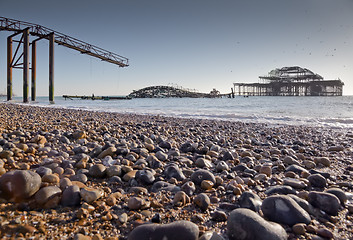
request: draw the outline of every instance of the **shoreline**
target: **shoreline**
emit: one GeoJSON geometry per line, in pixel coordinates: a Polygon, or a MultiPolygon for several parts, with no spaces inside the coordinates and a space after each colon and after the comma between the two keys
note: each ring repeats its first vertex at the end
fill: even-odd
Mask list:
{"type": "MultiPolygon", "coordinates": [[[[170,236],[178,234],[170,224],[182,220],[203,240],[212,235],[218,239],[233,240],[230,234],[234,210],[255,207],[254,214],[262,219],[257,223],[267,225],[269,220],[277,223],[281,239],[325,239],[330,236],[339,239],[353,238],[353,134],[345,129],[319,128],[307,126],[269,126],[265,124],[216,120],[179,118],[162,116],[90,111],[78,109],[54,108],[22,104],[0,103],[0,184],[0,237],[44,238],[87,239],[126,239],[133,232],[128,240],[143,239],[138,233],[138,226],[151,227],[145,223],[159,223],[170,236]],[[22,192],[7,189],[2,179],[14,170],[34,172],[40,176],[38,188],[29,196],[24,196],[22,192]],[[286,215],[292,222],[276,218],[263,207],[268,201],[283,201],[270,191],[278,192],[290,210],[286,215]],[[331,196],[323,203],[317,203],[322,194],[331,196]],[[335,209],[322,208],[328,204],[335,209]],[[245,195],[250,192],[252,197],[245,195]],[[200,172],[204,173],[195,178],[200,172]]],[[[272,209],[274,213],[282,209],[272,209]]]]}

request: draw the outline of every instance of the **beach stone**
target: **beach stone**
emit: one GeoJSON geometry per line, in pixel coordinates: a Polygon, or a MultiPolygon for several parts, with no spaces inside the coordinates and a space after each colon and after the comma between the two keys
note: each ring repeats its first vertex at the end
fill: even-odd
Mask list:
{"type": "Polygon", "coordinates": [[[334,235],[332,231],[326,228],[319,228],[318,230],[317,228],[317,233],[318,235],[327,239],[333,239],[334,237],[334,235]]]}
{"type": "Polygon", "coordinates": [[[289,178],[287,177],[283,179],[283,184],[286,185],[290,186],[296,189],[302,189],[307,187],[307,185],[302,181],[298,179],[293,178],[289,178]]]}
{"type": "Polygon", "coordinates": [[[65,178],[60,179],[60,180],[59,184],[62,191],[67,188],[67,187],[72,185],[72,183],[70,179],[65,177],[65,178]]]}
{"type": "Polygon", "coordinates": [[[312,187],[325,188],[327,184],[326,180],[322,175],[318,174],[313,174],[311,175],[307,178],[309,181],[312,187]]]}
{"type": "Polygon", "coordinates": [[[90,203],[95,201],[101,197],[103,196],[103,191],[99,189],[90,188],[86,187],[87,188],[81,188],[80,193],[80,194],[82,198],[85,202],[90,203]]]}
{"type": "Polygon", "coordinates": [[[308,202],[314,206],[314,207],[318,208],[323,211],[330,215],[338,215],[338,213],[340,205],[340,200],[334,195],[330,193],[324,192],[310,191],[308,197],[308,202]]]}
{"type": "Polygon", "coordinates": [[[124,175],[122,178],[125,182],[129,182],[131,179],[135,178],[136,174],[138,170],[133,170],[131,171],[130,171],[125,174],[124,175]]]}
{"type": "Polygon", "coordinates": [[[294,225],[293,224],[292,229],[293,233],[295,233],[297,235],[304,235],[306,232],[306,224],[302,223],[298,223],[294,225]]]}
{"type": "Polygon", "coordinates": [[[249,209],[239,208],[232,211],[228,217],[227,226],[227,234],[230,240],[259,240],[257,239],[265,240],[287,240],[287,234],[284,228],[279,224],[267,221],[260,216],[255,212],[249,209]]]}
{"type": "Polygon", "coordinates": [[[85,174],[81,173],[74,175],[70,177],[70,180],[73,181],[78,181],[84,183],[86,183],[88,180],[87,176],[85,174]]]}
{"type": "Polygon", "coordinates": [[[271,166],[261,166],[260,170],[259,171],[260,174],[264,174],[268,177],[270,177],[272,174],[272,170],[271,166]]]}
{"type": "Polygon", "coordinates": [[[40,167],[36,169],[36,173],[40,175],[42,177],[45,175],[52,174],[52,169],[48,168],[49,167],[40,166],[40,167]]]}
{"type": "Polygon", "coordinates": [[[159,160],[163,162],[167,161],[168,157],[169,156],[165,153],[161,151],[158,151],[155,155],[155,157],[159,160]]]}
{"type": "Polygon", "coordinates": [[[301,198],[296,195],[292,194],[288,194],[287,196],[291,197],[293,200],[297,202],[299,206],[303,208],[304,210],[310,214],[313,214],[314,213],[313,206],[307,201],[301,198]]]}
{"type": "Polygon", "coordinates": [[[34,195],[39,189],[41,185],[41,179],[40,175],[32,171],[28,170],[17,170],[13,171],[10,171],[4,174],[0,178],[0,197],[7,199],[7,200],[19,202],[24,200],[34,195]]]}
{"type": "Polygon", "coordinates": [[[310,215],[302,208],[291,198],[285,195],[277,195],[271,196],[266,198],[262,203],[261,209],[265,217],[270,220],[276,222],[283,224],[286,224],[291,226],[297,223],[302,223],[309,224],[311,220],[310,215]]]}
{"type": "Polygon", "coordinates": [[[62,192],[60,188],[56,186],[49,186],[47,187],[41,188],[34,196],[35,199],[38,204],[44,208],[53,208],[57,207],[61,199],[61,194],[62,192]]]}
{"type": "Polygon", "coordinates": [[[80,188],[76,185],[71,185],[73,186],[68,186],[63,192],[61,200],[61,205],[65,206],[64,207],[68,206],[69,207],[79,206],[81,201],[80,188]]]}
{"type": "Polygon", "coordinates": [[[265,194],[269,196],[275,194],[285,194],[283,195],[290,194],[296,194],[296,191],[290,186],[275,185],[268,188],[265,192],[265,194]]]}
{"type": "Polygon", "coordinates": [[[324,157],[315,157],[314,160],[315,164],[321,164],[327,167],[329,167],[331,164],[330,160],[328,159],[330,158],[324,157]]]}
{"type": "Polygon", "coordinates": [[[305,160],[304,159],[303,164],[307,169],[314,169],[316,167],[316,163],[313,161],[309,160],[305,160]]]}
{"type": "Polygon", "coordinates": [[[284,156],[283,163],[284,163],[288,165],[297,164],[295,165],[300,165],[300,163],[292,157],[290,156],[286,156],[285,158],[284,156]]]}
{"type": "Polygon", "coordinates": [[[130,199],[129,197],[128,204],[128,208],[132,210],[137,210],[141,209],[141,208],[145,203],[145,202],[142,198],[136,197],[131,197],[130,199]]]}
{"type": "Polygon", "coordinates": [[[32,138],[31,142],[35,142],[34,143],[43,145],[44,144],[48,141],[47,140],[44,136],[40,135],[37,135],[33,138],[32,138]]]}
{"type": "Polygon", "coordinates": [[[239,204],[241,208],[246,208],[254,211],[257,212],[261,209],[262,201],[259,196],[254,193],[249,191],[246,191],[242,193],[239,199],[239,204]]]}
{"type": "Polygon", "coordinates": [[[128,236],[128,240],[152,240],[150,239],[157,240],[181,240],[179,239],[188,240],[198,240],[199,234],[199,229],[197,225],[189,221],[183,221],[178,221],[167,224],[147,224],[141,225],[135,228],[128,236]]]}
{"type": "Polygon", "coordinates": [[[105,176],[106,172],[106,167],[102,164],[96,164],[92,166],[89,169],[89,175],[96,178],[103,178],[105,176]]]}
{"type": "Polygon", "coordinates": [[[319,174],[326,178],[326,179],[330,178],[330,173],[320,171],[313,169],[312,169],[308,172],[311,174],[319,174]]]}
{"type": "Polygon", "coordinates": [[[78,140],[81,139],[86,138],[86,133],[84,131],[78,130],[80,131],[76,131],[72,133],[72,136],[74,140],[78,140]]]}
{"type": "Polygon", "coordinates": [[[228,164],[224,161],[220,161],[216,166],[216,169],[218,172],[227,171],[229,170],[229,168],[228,164]]]}
{"type": "Polygon", "coordinates": [[[119,176],[119,178],[122,174],[121,166],[117,165],[113,165],[111,166],[106,169],[106,173],[107,177],[119,176]]]}
{"type": "Polygon", "coordinates": [[[180,191],[180,188],[173,184],[166,182],[162,181],[158,181],[154,183],[151,188],[151,192],[156,192],[154,193],[161,191],[165,191],[176,192],[180,191]]]}
{"type": "Polygon", "coordinates": [[[298,165],[294,164],[292,165],[291,165],[285,169],[285,172],[291,171],[299,175],[301,175],[302,172],[309,172],[306,169],[298,165]]]}
{"type": "Polygon", "coordinates": [[[177,206],[179,207],[184,206],[189,203],[190,203],[190,198],[184,191],[180,191],[176,193],[173,200],[173,205],[177,206]]]}
{"type": "Polygon", "coordinates": [[[194,146],[195,145],[189,142],[186,142],[184,143],[180,146],[179,150],[184,153],[190,152],[194,152],[196,151],[196,147],[194,146]]]}
{"type": "Polygon", "coordinates": [[[203,158],[198,158],[195,162],[196,167],[201,168],[211,168],[213,165],[211,161],[209,160],[207,160],[203,158]]]}
{"type": "Polygon", "coordinates": [[[206,211],[211,203],[210,204],[210,199],[205,193],[201,193],[197,195],[194,200],[194,204],[199,207],[202,211],[206,211]]]}
{"type": "Polygon", "coordinates": [[[210,171],[206,170],[200,169],[191,174],[193,175],[189,178],[197,185],[201,185],[201,182],[204,180],[208,180],[214,183],[215,185],[216,181],[214,176],[210,171]]]}
{"type": "Polygon", "coordinates": [[[42,178],[42,182],[46,182],[48,183],[55,184],[59,183],[60,179],[58,175],[54,174],[47,174],[46,176],[45,174],[42,178]]]}
{"type": "Polygon", "coordinates": [[[209,190],[213,188],[212,187],[214,186],[214,183],[208,180],[203,180],[201,183],[201,188],[205,190],[209,190]]]}
{"type": "Polygon", "coordinates": [[[224,238],[215,232],[209,231],[207,232],[206,232],[198,239],[201,240],[224,240],[224,238]]]}
{"type": "Polygon", "coordinates": [[[196,189],[195,184],[191,181],[189,181],[185,183],[181,186],[181,190],[185,192],[188,196],[192,196],[196,189]]]}
{"type": "Polygon", "coordinates": [[[214,211],[212,214],[211,212],[211,217],[213,221],[219,222],[223,222],[227,221],[227,214],[223,211],[218,210],[214,211]]]}
{"type": "Polygon", "coordinates": [[[152,184],[155,180],[155,178],[151,170],[150,170],[144,169],[146,170],[139,170],[137,171],[135,176],[136,180],[144,184],[148,185],[152,184]]]}
{"type": "Polygon", "coordinates": [[[330,146],[327,150],[330,152],[337,152],[344,151],[344,147],[342,146],[330,146]]]}
{"type": "Polygon", "coordinates": [[[113,156],[117,150],[115,147],[111,146],[112,147],[109,147],[102,151],[97,157],[97,158],[102,159],[106,157],[107,156],[113,156]]]}
{"type": "Polygon", "coordinates": [[[168,164],[165,168],[164,173],[167,179],[174,178],[178,180],[179,181],[181,181],[185,179],[185,177],[183,173],[177,164],[171,163],[173,164],[168,164]]]}
{"type": "Polygon", "coordinates": [[[336,188],[330,188],[326,190],[325,191],[325,192],[335,195],[340,201],[340,203],[344,206],[345,204],[348,200],[348,198],[346,194],[342,189],[336,188]]]}

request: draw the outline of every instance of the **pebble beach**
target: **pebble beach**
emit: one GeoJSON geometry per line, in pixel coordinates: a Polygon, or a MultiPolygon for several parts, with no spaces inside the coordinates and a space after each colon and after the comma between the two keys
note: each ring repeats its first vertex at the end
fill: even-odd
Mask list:
{"type": "Polygon", "coordinates": [[[44,239],[177,240],[211,240],[262,239],[266,240],[287,239],[353,239],[353,133],[343,129],[318,128],[305,126],[269,126],[265,124],[165,117],[160,116],[112,113],[41,107],[22,104],[0,103],[0,239],[44,239]]]}

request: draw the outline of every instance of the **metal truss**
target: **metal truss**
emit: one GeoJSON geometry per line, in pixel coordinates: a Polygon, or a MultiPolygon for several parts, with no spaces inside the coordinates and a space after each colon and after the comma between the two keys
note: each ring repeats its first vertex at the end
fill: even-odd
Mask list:
{"type": "Polygon", "coordinates": [[[82,54],[86,54],[117,65],[120,67],[125,67],[129,66],[128,59],[122,56],[87,43],[77,39],[53,30],[42,26],[37,24],[27,23],[29,22],[20,21],[8,18],[0,17],[0,30],[12,31],[19,32],[25,30],[23,29],[29,28],[29,33],[34,36],[47,39],[50,34],[54,33],[55,38],[54,41],[58,44],[78,51],[82,53],[82,54]]]}

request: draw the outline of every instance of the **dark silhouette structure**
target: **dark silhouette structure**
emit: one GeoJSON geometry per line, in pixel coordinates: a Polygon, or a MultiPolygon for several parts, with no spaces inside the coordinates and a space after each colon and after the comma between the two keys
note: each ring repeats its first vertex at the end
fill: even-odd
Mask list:
{"type": "Polygon", "coordinates": [[[259,83],[233,83],[235,94],[247,96],[342,96],[343,88],[344,83],[340,80],[324,80],[323,77],[307,69],[296,66],[291,67],[285,67],[278,69],[271,70],[266,76],[259,76],[259,83]]]}

